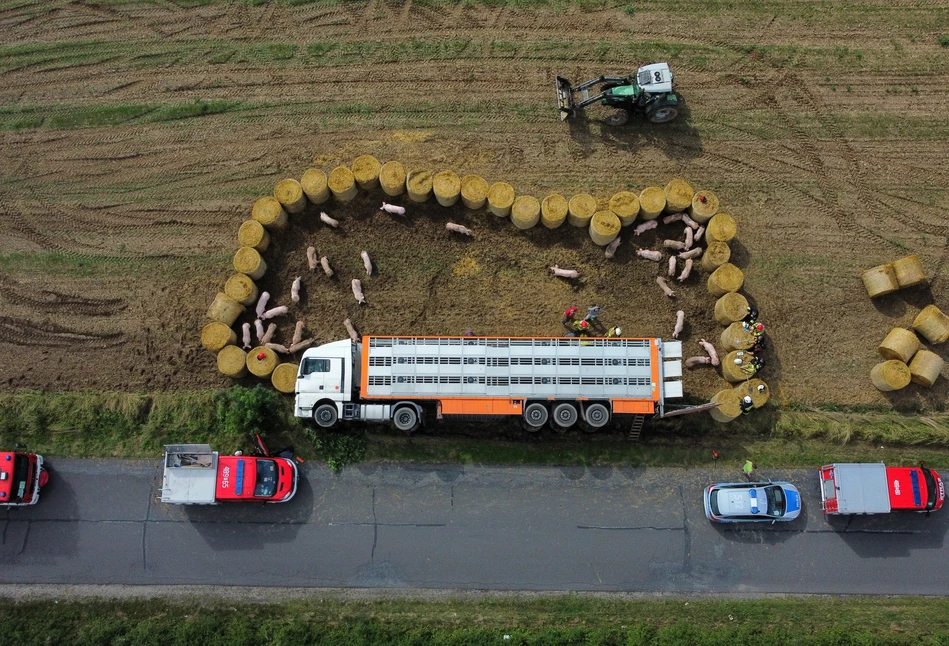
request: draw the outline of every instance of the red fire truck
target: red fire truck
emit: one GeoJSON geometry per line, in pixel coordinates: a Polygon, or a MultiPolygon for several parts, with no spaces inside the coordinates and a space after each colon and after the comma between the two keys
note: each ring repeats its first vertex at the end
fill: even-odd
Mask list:
{"type": "Polygon", "coordinates": [[[42,456],[35,454],[15,451],[11,452],[0,452],[0,507],[11,507],[32,505],[37,503],[39,499],[40,489],[48,483],[48,473],[44,467],[44,462],[42,456]]]}
{"type": "Polygon", "coordinates": [[[837,463],[820,467],[822,507],[826,515],[880,514],[895,511],[908,511],[927,512],[940,509],[943,505],[945,497],[944,485],[938,473],[921,462],[918,467],[888,467],[881,463],[837,463]]]}

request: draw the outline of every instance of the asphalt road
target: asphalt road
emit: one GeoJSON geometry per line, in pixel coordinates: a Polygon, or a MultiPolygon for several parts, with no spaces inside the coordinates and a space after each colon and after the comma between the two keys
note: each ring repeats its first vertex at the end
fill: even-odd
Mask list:
{"type": "Polygon", "coordinates": [[[796,522],[740,528],[714,526],[703,517],[702,488],[710,482],[737,479],[740,464],[727,471],[605,468],[524,468],[364,465],[335,474],[319,466],[304,465],[298,495],[289,503],[273,505],[239,504],[210,507],[167,506],[155,501],[161,481],[160,461],[115,461],[51,459],[52,481],[36,507],[0,512],[0,583],[135,584],[209,584],[213,585],[688,592],[949,594],[949,550],[943,550],[949,512],[856,518],[828,524],[821,513],[816,471],[762,471],[761,476],[791,479],[803,492],[805,513],[796,522]]]}

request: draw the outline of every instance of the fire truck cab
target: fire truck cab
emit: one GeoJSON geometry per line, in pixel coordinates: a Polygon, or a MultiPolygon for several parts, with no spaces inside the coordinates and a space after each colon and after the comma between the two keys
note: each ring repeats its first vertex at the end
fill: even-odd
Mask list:
{"type": "Polygon", "coordinates": [[[39,499],[40,489],[48,483],[48,473],[44,467],[43,457],[37,454],[14,452],[0,452],[0,507],[13,507],[33,505],[37,503],[39,499]]]}

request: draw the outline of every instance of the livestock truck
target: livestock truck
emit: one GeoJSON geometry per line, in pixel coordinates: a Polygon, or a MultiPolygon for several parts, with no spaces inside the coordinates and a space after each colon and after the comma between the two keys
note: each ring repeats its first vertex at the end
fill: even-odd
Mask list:
{"type": "Polygon", "coordinates": [[[0,507],[15,507],[32,505],[38,503],[41,488],[48,483],[48,473],[44,466],[43,457],[36,454],[20,452],[15,450],[10,452],[0,452],[0,507]]]}
{"type": "Polygon", "coordinates": [[[161,502],[175,504],[190,504],[211,505],[230,502],[253,502],[276,503],[288,501],[296,494],[298,476],[296,464],[290,459],[282,457],[233,455],[221,456],[207,444],[177,444],[165,446],[163,481],[161,492],[161,502]]]}
{"type": "Polygon", "coordinates": [[[638,416],[639,424],[646,415],[670,416],[708,407],[675,406],[667,401],[683,397],[681,341],[667,342],[657,338],[617,338],[401,336],[366,336],[359,341],[337,341],[306,350],[301,360],[295,390],[295,416],[312,420],[318,427],[333,428],[341,419],[390,423],[396,428],[410,433],[424,423],[426,411],[437,419],[522,417],[527,430],[537,431],[549,423],[557,429],[567,429],[579,423],[588,431],[604,427],[615,415],[638,416]]]}
{"type": "Polygon", "coordinates": [[[827,515],[864,515],[889,513],[893,511],[906,511],[929,512],[941,508],[945,498],[945,487],[938,473],[921,462],[918,467],[888,467],[881,463],[836,463],[821,467],[820,474],[822,508],[827,515]]]}

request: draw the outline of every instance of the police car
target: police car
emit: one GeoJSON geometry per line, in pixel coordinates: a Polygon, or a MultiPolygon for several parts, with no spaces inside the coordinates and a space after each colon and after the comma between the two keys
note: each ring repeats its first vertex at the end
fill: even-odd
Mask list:
{"type": "Polygon", "coordinates": [[[711,485],[705,489],[704,504],[706,516],[713,522],[731,523],[772,521],[791,521],[798,517],[801,511],[801,498],[798,489],[788,482],[768,482],[759,483],[720,483],[711,485]]]}

